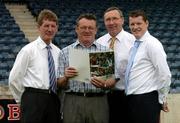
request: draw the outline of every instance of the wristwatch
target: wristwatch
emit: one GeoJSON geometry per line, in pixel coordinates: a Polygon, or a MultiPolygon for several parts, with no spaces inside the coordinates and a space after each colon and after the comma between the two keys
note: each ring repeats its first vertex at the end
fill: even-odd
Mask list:
{"type": "Polygon", "coordinates": [[[120,79],[121,78],[115,78],[115,82],[118,82],[120,79]]]}

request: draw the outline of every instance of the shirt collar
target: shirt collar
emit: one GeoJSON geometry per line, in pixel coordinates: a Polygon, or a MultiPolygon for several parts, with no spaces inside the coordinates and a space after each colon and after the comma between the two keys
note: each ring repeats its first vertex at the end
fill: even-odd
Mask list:
{"type": "Polygon", "coordinates": [[[148,31],[148,29],[140,39],[135,39],[142,42],[146,40],[148,36],[149,38],[150,34],[148,31]]]}
{"type": "MultiPolygon", "coordinates": [[[[46,48],[47,44],[43,41],[41,37],[39,36],[37,39],[38,44],[42,50],[43,49],[46,48]]],[[[52,49],[52,43],[51,41],[49,45],[51,46],[52,49]]]]}
{"type": "MultiPolygon", "coordinates": [[[[124,31],[123,27],[122,29],[116,36],[117,41],[121,41],[122,40],[123,36],[122,36],[124,32],[124,31]]],[[[108,42],[110,42],[112,37],[108,32],[108,40],[109,38],[108,42]]]]}
{"type": "MultiPolygon", "coordinates": [[[[79,41],[78,38],[74,44],[73,48],[80,47],[85,48],[82,44],[81,45],[79,41]]],[[[98,44],[95,40],[90,47],[95,47],[93,46],[97,47],[98,44]]]]}

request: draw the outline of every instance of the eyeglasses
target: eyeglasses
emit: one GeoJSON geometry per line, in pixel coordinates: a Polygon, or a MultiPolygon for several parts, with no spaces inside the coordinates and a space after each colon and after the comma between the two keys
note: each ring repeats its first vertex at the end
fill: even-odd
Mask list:
{"type": "Polygon", "coordinates": [[[95,28],[93,27],[81,26],[83,27],[78,27],[82,30],[87,30],[87,29],[91,31],[95,30],[95,28]]]}

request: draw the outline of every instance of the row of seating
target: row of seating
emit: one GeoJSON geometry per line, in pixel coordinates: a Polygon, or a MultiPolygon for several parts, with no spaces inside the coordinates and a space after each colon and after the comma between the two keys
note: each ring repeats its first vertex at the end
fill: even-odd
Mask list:
{"type": "Polygon", "coordinates": [[[20,28],[17,23],[16,25],[15,19],[11,16],[10,12],[6,9],[5,5],[2,1],[0,4],[0,48],[1,46],[0,51],[0,85],[3,84],[8,84],[8,78],[10,70],[11,70],[15,60],[17,54],[21,48],[29,42],[25,37],[24,33],[20,30],[20,28]]]}

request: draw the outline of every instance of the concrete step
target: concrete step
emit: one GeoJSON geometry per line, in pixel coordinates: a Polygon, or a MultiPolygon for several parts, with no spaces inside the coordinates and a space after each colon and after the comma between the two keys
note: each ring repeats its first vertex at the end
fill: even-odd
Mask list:
{"type": "Polygon", "coordinates": [[[38,34],[37,25],[36,18],[33,16],[32,16],[30,11],[28,10],[26,5],[12,4],[6,4],[6,8],[10,11],[11,16],[13,16],[16,22],[19,26],[20,28],[24,33],[26,38],[30,41],[32,41],[36,39],[39,33],[38,34]]]}

